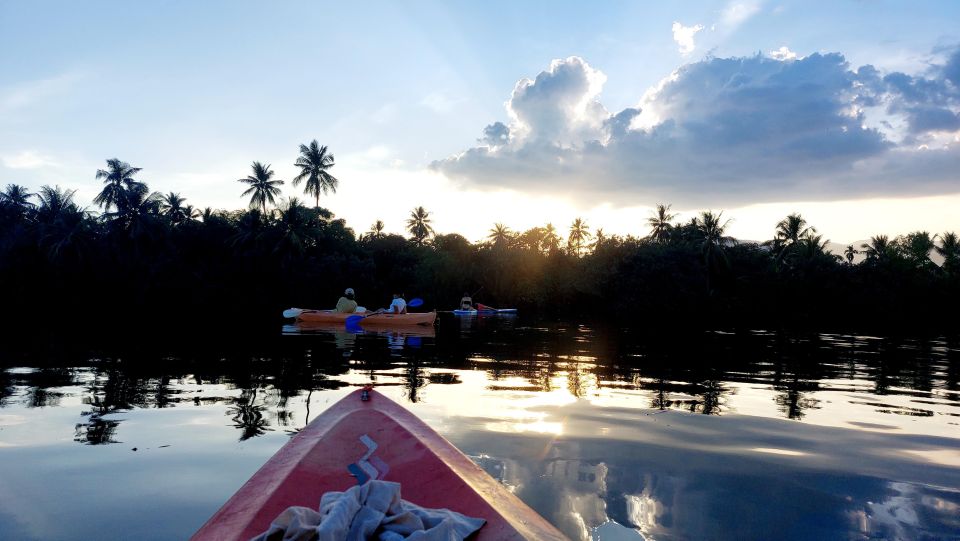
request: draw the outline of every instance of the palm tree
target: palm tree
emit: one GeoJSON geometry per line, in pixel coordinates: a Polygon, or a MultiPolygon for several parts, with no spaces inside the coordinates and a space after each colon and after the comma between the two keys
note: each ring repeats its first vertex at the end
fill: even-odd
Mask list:
{"type": "Polygon", "coordinates": [[[859,252],[855,249],[853,245],[848,245],[844,251],[844,256],[849,264],[852,265],[855,257],[859,252]]]}
{"type": "Polygon", "coordinates": [[[280,239],[274,251],[287,256],[302,256],[305,250],[315,243],[316,223],[316,214],[310,211],[295,197],[290,197],[281,212],[277,225],[281,235],[280,239]]]}
{"type": "Polygon", "coordinates": [[[412,239],[417,246],[423,246],[427,238],[434,233],[429,216],[429,212],[424,209],[424,207],[420,206],[411,211],[410,217],[407,221],[407,230],[412,235],[412,239]]]}
{"type": "Polygon", "coordinates": [[[37,211],[37,221],[41,223],[52,223],[63,215],[79,211],[78,207],[73,200],[76,190],[63,190],[59,187],[42,186],[37,196],[40,202],[37,211]]]}
{"type": "Polygon", "coordinates": [[[878,235],[871,238],[869,242],[861,244],[862,253],[865,255],[867,260],[873,262],[879,262],[888,260],[893,252],[893,247],[887,235],[878,235]]]}
{"type": "Polygon", "coordinates": [[[935,247],[934,240],[927,231],[917,231],[908,234],[898,240],[897,244],[908,260],[917,268],[929,267],[932,263],[929,258],[930,253],[935,247]]]}
{"type": "Polygon", "coordinates": [[[118,159],[114,158],[106,160],[107,169],[98,169],[95,178],[103,180],[106,184],[103,189],[94,199],[94,203],[109,211],[110,207],[118,209],[125,204],[124,198],[126,194],[125,190],[132,190],[143,184],[133,177],[142,170],[118,159]]]}
{"type": "Polygon", "coordinates": [[[543,236],[541,242],[541,252],[546,253],[552,253],[559,250],[560,242],[560,237],[557,235],[556,230],[552,223],[547,223],[543,230],[543,236]]]}
{"type": "Polygon", "coordinates": [[[370,238],[375,239],[380,239],[384,237],[384,232],[385,226],[383,220],[376,220],[371,226],[371,228],[367,235],[369,239],[370,238]]]}
{"type": "Polygon", "coordinates": [[[186,220],[193,220],[198,219],[202,216],[201,212],[197,209],[195,209],[193,205],[186,205],[183,209],[182,213],[186,220]]]}
{"type": "Polygon", "coordinates": [[[94,224],[88,213],[73,202],[74,190],[62,190],[58,187],[42,186],[39,195],[40,205],[37,211],[38,235],[39,246],[44,249],[48,258],[53,261],[60,260],[69,253],[80,259],[94,237],[94,224]]]}
{"type": "Polygon", "coordinates": [[[26,225],[23,219],[29,215],[36,206],[28,200],[36,194],[28,193],[27,188],[14,184],[9,184],[3,192],[0,192],[0,221],[7,219],[12,219],[15,227],[26,225]]]}
{"type": "Polygon", "coordinates": [[[136,239],[153,232],[151,227],[160,214],[162,195],[157,192],[150,193],[147,185],[142,183],[136,183],[122,191],[119,208],[115,212],[103,214],[105,217],[111,220],[111,225],[127,232],[130,238],[136,239]]]}
{"type": "Polygon", "coordinates": [[[721,223],[722,215],[722,211],[716,215],[711,211],[703,211],[699,217],[695,218],[695,225],[702,238],[704,245],[709,245],[719,247],[732,240],[731,238],[724,235],[727,228],[731,220],[729,219],[721,223]]]}
{"type": "Polygon", "coordinates": [[[731,220],[722,221],[722,211],[716,215],[711,211],[703,211],[700,216],[694,219],[694,226],[701,239],[701,249],[705,263],[709,269],[718,269],[721,265],[725,267],[729,264],[723,247],[728,243],[735,241],[731,237],[725,236],[725,232],[731,220]]]}
{"type": "Polygon", "coordinates": [[[534,227],[516,236],[516,240],[519,246],[532,251],[541,252],[541,248],[543,243],[544,233],[544,229],[540,227],[534,227]]]}
{"type": "Polygon", "coordinates": [[[274,173],[271,169],[269,164],[265,165],[260,162],[254,161],[251,166],[253,174],[237,181],[248,184],[251,186],[241,194],[242,196],[251,195],[249,207],[252,208],[260,207],[264,216],[266,213],[266,205],[268,201],[273,205],[277,204],[275,198],[282,192],[278,186],[283,185],[285,181],[272,179],[274,173]]]}
{"type": "Polygon", "coordinates": [[[496,223],[490,231],[488,237],[497,247],[507,246],[512,239],[513,233],[508,227],[500,223],[496,223]]]}
{"type": "Polygon", "coordinates": [[[193,210],[192,206],[184,206],[186,199],[182,197],[177,193],[171,192],[160,197],[160,209],[163,215],[167,217],[173,224],[178,224],[191,218],[193,210]]]}
{"type": "Polygon", "coordinates": [[[828,253],[827,247],[829,243],[829,239],[823,239],[823,235],[816,235],[808,233],[804,236],[794,245],[800,258],[805,261],[811,261],[819,258],[823,256],[829,256],[829,259],[836,261],[839,257],[828,253]]]}
{"type": "Polygon", "coordinates": [[[803,238],[816,233],[816,229],[812,226],[808,226],[808,222],[798,213],[792,213],[778,223],[776,227],[775,241],[780,241],[782,246],[788,246],[791,244],[797,243],[803,238]]]}
{"type": "Polygon", "coordinates": [[[671,221],[676,218],[677,214],[669,212],[672,205],[658,204],[655,212],[652,216],[648,218],[647,222],[651,227],[651,232],[649,237],[659,243],[667,242],[673,227],[671,221]]]}
{"type": "Polygon", "coordinates": [[[570,232],[568,239],[568,249],[575,255],[579,257],[585,241],[592,237],[587,224],[582,218],[577,217],[571,225],[570,232]]]}
{"type": "Polygon", "coordinates": [[[800,244],[803,239],[808,239],[816,233],[816,229],[809,224],[799,213],[793,213],[777,223],[774,239],[764,244],[770,247],[775,256],[775,262],[779,268],[780,263],[785,262],[789,265],[795,251],[803,249],[800,244]]]}
{"type": "Polygon", "coordinates": [[[35,195],[27,191],[25,187],[14,184],[8,184],[5,190],[0,193],[0,204],[8,204],[23,210],[34,207],[33,203],[28,200],[35,195]]]}
{"type": "Polygon", "coordinates": [[[296,186],[302,181],[307,180],[304,193],[315,197],[316,207],[319,207],[319,196],[322,191],[325,195],[329,191],[335,193],[339,181],[327,171],[335,165],[333,155],[327,152],[327,146],[320,146],[317,140],[313,140],[309,146],[300,144],[300,155],[294,164],[302,170],[291,182],[296,186]]]}
{"type": "Polygon", "coordinates": [[[935,246],[936,252],[944,258],[943,268],[950,273],[960,272],[960,243],[957,234],[953,232],[946,232],[939,235],[940,242],[939,246],[935,246]]]}
{"type": "Polygon", "coordinates": [[[258,208],[252,208],[241,215],[236,222],[236,233],[227,239],[228,244],[235,249],[241,249],[251,252],[261,244],[266,232],[266,224],[262,214],[258,208]]]}
{"type": "Polygon", "coordinates": [[[598,228],[595,234],[595,239],[592,245],[594,252],[595,253],[601,250],[604,246],[607,240],[607,238],[602,228],[598,228]]]}

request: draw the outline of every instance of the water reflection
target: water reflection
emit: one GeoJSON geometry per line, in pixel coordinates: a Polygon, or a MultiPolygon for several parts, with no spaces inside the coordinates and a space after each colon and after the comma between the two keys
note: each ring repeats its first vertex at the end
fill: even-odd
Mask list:
{"type": "MultiPolygon", "coordinates": [[[[406,404],[572,537],[588,539],[915,537],[957,535],[960,480],[960,363],[955,340],[755,332],[700,335],[650,341],[610,328],[557,324],[527,326],[515,318],[451,318],[434,327],[399,330],[285,325],[280,336],[242,340],[235,335],[205,340],[206,346],[171,349],[146,340],[91,348],[79,343],[55,352],[23,350],[0,353],[0,463],[16,449],[58,449],[62,440],[85,449],[145,449],[144,434],[161,434],[184,451],[181,469],[213,448],[218,456],[231,449],[264,448],[248,465],[252,469],[347,389],[372,382],[406,404]],[[178,438],[196,426],[218,435],[201,450],[178,438]],[[142,421],[144,411],[189,416],[166,425],[142,421]]],[[[223,479],[224,488],[193,510],[200,522],[252,472],[223,470],[182,481],[185,493],[199,479],[223,479]]],[[[4,519],[4,492],[0,487],[0,532],[14,519],[4,519]]],[[[188,524],[164,537],[183,537],[199,524],[188,524]]],[[[16,456],[26,471],[43,461],[16,456]]],[[[89,514],[107,513],[90,501],[89,514]]]]}
{"type": "Polygon", "coordinates": [[[954,512],[960,504],[960,469],[904,460],[903,453],[948,447],[956,456],[957,440],[945,438],[890,436],[732,415],[721,419],[664,411],[663,415],[626,408],[611,408],[600,414],[587,403],[579,401],[550,410],[550,417],[564,419],[563,437],[544,439],[529,434],[507,433],[495,439],[468,426],[450,434],[456,443],[467,450],[484,449],[484,468],[495,465],[503,482],[575,539],[605,538],[621,539],[625,532],[611,533],[611,522],[650,539],[829,539],[833,538],[936,539],[956,537],[960,523],[954,512]],[[776,443],[780,448],[759,447],[776,443]]]}
{"type": "MultiPolygon", "coordinates": [[[[931,417],[939,421],[960,416],[955,406],[960,400],[956,349],[944,340],[919,341],[828,335],[796,337],[768,334],[748,336],[707,336],[697,343],[663,345],[639,343],[586,327],[516,328],[510,320],[482,334],[476,317],[469,331],[439,337],[433,327],[404,330],[367,330],[318,325],[284,326],[283,333],[304,337],[268,345],[267,350],[251,354],[199,352],[195,355],[148,351],[60,361],[71,366],[8,367],[0,373],[0,406],[18,404],[28,408],[59,407],[69,387],[82,387],[83,414],[91,427],[103,425],[99,420],[134,408],[169,407],[184,403],[229,403],[238,428],[251,437],[269,429],[263,407],[276,409],[272,417],[278,426],[290,426],[287,402],[301,393],[356,384],[357,377],[381,385],[402,385],[413,403],[424,386],[458,383],[461,378],[438,368],[483,372],[489,392],[561,392],[568,397],[606,400],[625,393],[642,401],[635,406],[713,415],[736,412],[805,420],[816,411],[818,423],[837,409],[827,404],[842,398],[843,407],[867,410],[890,421],[890,416],[931,417]],[[202,395],[193,387],[215,385],[238,391],[227,396],[202,395]],[[758,398],[770,395],[770,403],[758,398]]],[[[113,441],[108,430],[92,430],[106,435],[99,442],[113,441]]],[[[92,431],[77,425],[78,436],[92,431]]]]}

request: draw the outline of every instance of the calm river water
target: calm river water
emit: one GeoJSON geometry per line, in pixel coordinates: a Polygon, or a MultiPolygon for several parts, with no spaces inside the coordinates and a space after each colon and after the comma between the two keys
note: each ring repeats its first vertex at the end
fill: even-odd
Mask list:
{"type": "Polygon", "coordinates": [[[435,332],[352,334],[338,328],[278,328],[264,335],[241,330],[120,332],[89,340],[45,338],[8,337],[0,348],[0,539],[186,539],[283,444],[317,414],[356,387],[370,382],[421,417],[573,539],[960,539],[960,345],[957,341],[815,334],[784,334],[761,331],[653,336],[594,326],[495,318],[459,319],[443,316],[435,332]]]}

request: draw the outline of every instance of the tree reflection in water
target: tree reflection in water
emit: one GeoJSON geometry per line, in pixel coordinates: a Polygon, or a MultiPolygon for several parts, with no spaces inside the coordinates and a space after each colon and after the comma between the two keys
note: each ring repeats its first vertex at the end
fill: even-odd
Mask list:
{"type": "Polygon", "coordinates": [[[815,383],[802,380],[795,377],[784,384],[776,385],[774,387],[779,393],[776,399],[779,411],[783,412],[787,418],[795,420],[801,420],[804,416],[806,410],[813,409],[819,409],[820,400],[808,396],[808,394],[819,390],[819,386],[815,383]]]}
{"type": "MultiPolygon", "coordinates": [[[[818,395],[845,380],[853,392],[870,392],[877,396],[904,395],[960,403],[960,368],[955,341],[894,339],[833,335],[751,332],[648,338],[615,329],[557,324],[526,328],[512,320],[505,326],[488,320],[441,326],[441,333],[421,329],[413,341],[404,334],[321,329],[313,336],[273,336],[252,341],[208,342],[206,348],[170,349],[169,341],[138,340],[118,343],[106,351],[84,349],[82,342],[68,342],[74,349],[28,360],[33,368],[21,369],[0,356],[0,408],[14,403],[33,408],[57,407],[65,397],[78,394],[88,408],[75,431],[75,441],[87,444],[113,443],[122,418],[114,416],[134,408],[166,408],[188,403],[196,405],[225,404],[228,418],[243,442],[278,427],[294,433],[311,419],[310,407],[316,391],[370,382],[402,386],[408,402],[420,402],[428,386],[460,384],[460,371],[483,372],[491,391],[563,393],[576,400],[615,390],[631,391],[645,400],[636,406],[662,410],[673,409],[712,415],[728,413],[730,401],[745,385],[772,390],[771,410],[788,419],[802,420],[813,409],[824,407],[818,395]]],[[[932,415],[931,408],[876,402],[880,409],[906,415],[932,415]]]]}
{"type": "Polygon", "coordinates": [[[100,416],[90,415],[89,420],[85,423],[76,423],[74,440],[80,443],[92,445],[96,445],[114,443],[119,443],[115,438],[115,434],[120,422],[118,419],[104,419],[100,416]]]}
{"type": "MultiPolygon", "coordinates": [[[[110,347],[84,348],[84,341],[56,341],[73,347],[45,356],[35,352],[0,352],[0,423],[26,413],[40,417],[54,409],[75,407],[81,422],[70,416],[74,441],[85,445],[111,444],[124,440],[124,414],[141,409],[206,408],[226,428],[228,442],[248,442],[274,432],[274,437],[295,433],[336,397],[321,391],[374,383],[395,388],[394,396],[434,412],[440,398],[481,404],[464,423],[448,422],[444,432],[475,460],[575,539],[706,538],[722,530],[728,540],[738,536],[768,539],[797,532],[784,525],[802,515],[818,519],[801,529],[808,537],[910,537],[922,531],[882,517],[895,517],[909,505],[921,520],[954,525],[959,502],[955,494],[929,487],[889,483],[873,474],[838,478],[845,470],[812,473],[826,455],[829,463],[852,451],[858,460],[873,450],[874,472],[890,471],[877,463],[909,452],[891,453],[884,445],[925,453],[950,436],[889,435],[904,419],[955,427],[960,417],[960,343],[954,340],[779,333],[769,331],[642,337],[616,328],[545,323],[537,328],[514,323],[502,327],[494,319],[472,322],[443,321],[411,343],[402,333],[349,332],[339,328],[319,330],[315,335],[250,337],[234,332],[171,348],[169,340],[104,341],[110,347]],[[867,420],[886,415],[890,426],[869,422],[862,433],[848,427],[843,438],[869,438],[849,450],[822,414],[857,408],[867,420]],[[815,431],[810,439],[790,447],[792,432],[815,431]],[[764,417],[793,419],[802,423],[782,423],[764,417]],[[520,422],[505,419],[510,413],[525,416],[520,422]]],[[[456,413],[463,403],[438,408],[456,413]]],[[[270,435],[259,440],[260,447],[274,443],[270,435]]],[[[935,466],[924,462],[915,471],[926,471],[935,466]]]]}
{"type": "Polygon", "coordinates": [[[265,407],[261,404],[257,404],[257,388],[243,389],[233,405],[227,409],[235,427],[242,431],[238,441],[244,441],[253,437],[262,435],[270,430],[269,423],[264,416],[265,407]]]}

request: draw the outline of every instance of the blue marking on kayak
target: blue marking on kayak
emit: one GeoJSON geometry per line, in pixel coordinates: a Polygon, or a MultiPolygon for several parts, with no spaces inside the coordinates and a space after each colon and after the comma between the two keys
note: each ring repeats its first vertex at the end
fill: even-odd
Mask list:
{"type": "Polygon", "coordinates": [[[371,479],[356,463],[351,463],[347,468],[350,473],[357,479],[359,485],[362,485],[371,479]]]}

